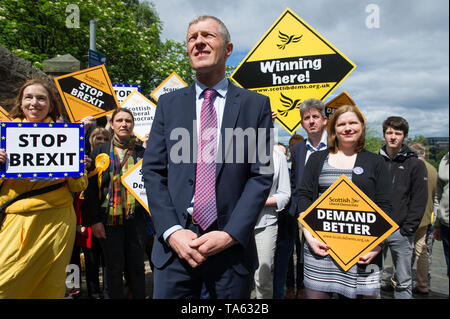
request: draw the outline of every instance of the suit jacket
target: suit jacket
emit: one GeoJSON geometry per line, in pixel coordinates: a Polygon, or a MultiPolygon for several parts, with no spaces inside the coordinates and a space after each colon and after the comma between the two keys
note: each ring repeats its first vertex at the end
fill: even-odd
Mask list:
{"type": "Polygon", "coordinates": [[[291,151],[291,169],[290,173],[291,193],[291,202],[289,210],[290,215],[297,218],[299,214],[298,208],[298,204],[299,196],[298,194],[304,170],[307,150],[306,145],[306,140],[304,140],[294,145],[291,151]]]}
{"type": "MultiPolygon", "coordinates": [[[[216,165],[216,201],[218,213],[217,225],[218,229],[228,233],[239,243],[221,252],[224,262],[230,263],[238,273],[247,274],[257,268],[256,247],[254,237],[254,227],[258,216],[267,198],[272,183],[273,169],[270,173],[271,142],[270,137],[270,128],[272,128],[270,103],[268,98],[253,92],[239,88],[229,82],[221,129],[218,152],[218,161],[216,165]],[[229,129],[249,129],[249,137],[243,145],[237,144],[238,138],[229,134],[229,129]],[[255,148],[258,139],[260,143],[259,149],[265,148],[266,159],[255,148]],[[240,155],[244,155],[244,161],[236,163],[240,155]],[[247,159],[255,155],[255,160],[247,159]],[[250,131],[256,132],[253,138],[250,131]]],[[[151,260],[156,268],[163,268],[176,255],[163,238],[163,233],[174,225],[186,226],[189,220],[187,210],[190,204],[195,190],[196,157],[197,143],[195,85],[163,95],[159,100],[142,166],[149,207],[156,231],[151,260]]]]}

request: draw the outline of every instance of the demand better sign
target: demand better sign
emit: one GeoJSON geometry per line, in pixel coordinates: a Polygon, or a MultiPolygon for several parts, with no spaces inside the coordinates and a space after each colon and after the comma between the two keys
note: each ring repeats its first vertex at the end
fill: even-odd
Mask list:
{"type": "Polygon", "coordinates": [[[329,246],[329,250],[330,255],[341,267],[345,272],[358,262],[359,258],[369,252],[398,228],[398,225],[387,215],[369,198],[354,184],[344,175],[341,175],[341,177],[332,185],[301,215],[299,219],[302,224],[313,236],[329,246]]]}
{"type": "Polygon", "coordinates": [[[7,163],[0,167],[0,177],[5,178],[28,178],[43,177],[47,178],[58,177],[78,177],[84,175],[84,125],[79,123],[26,123],[8,122],[1,124],[1,148],[5,150],[8,156],[7,163]]]}

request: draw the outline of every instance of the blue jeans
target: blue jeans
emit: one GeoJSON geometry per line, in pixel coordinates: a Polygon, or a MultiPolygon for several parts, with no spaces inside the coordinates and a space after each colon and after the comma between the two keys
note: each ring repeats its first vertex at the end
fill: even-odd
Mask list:
{"type": "Polygon", "coordinates": [[[392,259],[395,269],[392,281],[394,285],[394,299],[410,299],[412,295],[412,273],[411,260],[413,252],[414,242],[414,236],[403,236],[398,229],[385,240],[385,248],[383,254],[385,258],[387,253],[387,247],[391,250],[392,259]]]}

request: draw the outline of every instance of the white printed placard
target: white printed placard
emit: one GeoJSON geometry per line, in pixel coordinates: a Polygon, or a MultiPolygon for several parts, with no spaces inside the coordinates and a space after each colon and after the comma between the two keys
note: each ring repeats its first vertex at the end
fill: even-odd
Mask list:
{"type": "Polygon", "coordinates": [[[0,178],[35,178],[78,177],[84,175],[84,125],[81,123],[33,123],[5,122],[1,124],[0,135],[1,140],[0,147],[7,152],[7,159],[6,163],[0,166],[0,178]]]}
{"type": "Polygon", "coordinates": [[[121,177],[121,181],[124,186],[143,207],[149,212],[147,196],[143,178],[142,169],[142,164],[143,160],[141,160],[121,177]]]}
{"type": "Polygon", "coordinates": [[[187,84],[180,78],[176,72],[174,72],[168,76],[155,90],[150,93],[151,97],[153,97],[155,101],[158,101],[159,97],[164,94],[167,93],[174,91],[181,88],[187,87],[187,84]]]}
{"type": "Polygon", "coordinates": [[[129,95],[134,91],[136,91],[141,92],[140,85],[120,84],[112,84],[113,88],[116,94],[117,99],[120,105],[121,105],[128,95],[129,95]]]}
{"type": "Polygon", "coordinates": [[[137,91],[133,91],[124,101],[121,106],[121,107],[129,109],[133,113],[134,121],[134,133],[139,139],[144,140],[146,134],[149,133],[152,125],[155,114],[156,109],[156,105],[149,100],[143,95],[137,91]]]}

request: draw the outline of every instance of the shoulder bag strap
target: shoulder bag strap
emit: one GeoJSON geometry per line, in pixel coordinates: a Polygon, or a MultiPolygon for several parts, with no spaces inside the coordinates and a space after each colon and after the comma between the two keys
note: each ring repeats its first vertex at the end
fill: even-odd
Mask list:
{"type": "Polygon", "coordinates": [[[14,198],[6,202],[2,205],[0,207],[0,227],[1,227],[3,220],[5,216],[5,212],[6,208],[15,202],[19,200],[39,195],[53,191],[61,187],[64,183],[65,182],[62,182],[54,184],[38,189],[35,189],[21,194],[14,198]]]}

